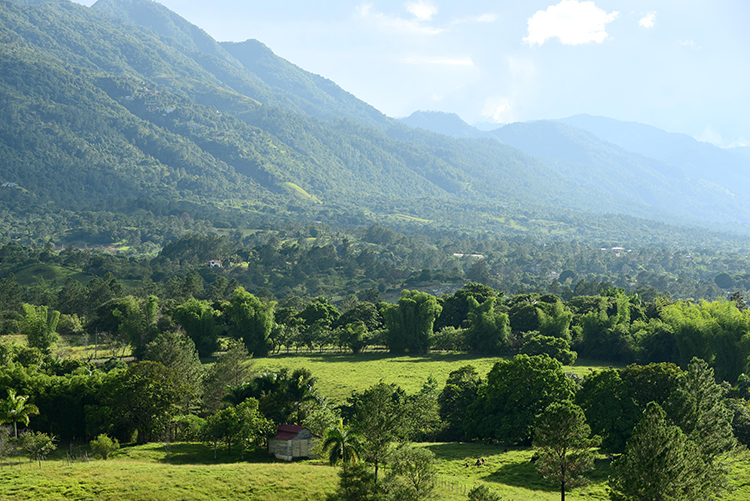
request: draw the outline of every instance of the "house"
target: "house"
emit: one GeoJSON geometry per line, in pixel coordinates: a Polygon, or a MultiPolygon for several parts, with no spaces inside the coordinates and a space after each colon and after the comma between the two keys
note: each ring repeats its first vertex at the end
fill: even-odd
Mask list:
{"type": "Polygon", "coordinates": [[[221,268],[222,266],[222,261],[220,260],[210,260],[209,262],[208,260],[207,266],[211,268],[217,267],[221,268]]]}
{"type": "Polygon", "coordinates": [[[293,425],[284,424],[277,427],[277,435],[268,440],[268,451],[277,458],[289,461],[298,458],[313,458],[318,456],[313,455],[311,451],[320,438],[315,435],[306,427],[293,425]]]}

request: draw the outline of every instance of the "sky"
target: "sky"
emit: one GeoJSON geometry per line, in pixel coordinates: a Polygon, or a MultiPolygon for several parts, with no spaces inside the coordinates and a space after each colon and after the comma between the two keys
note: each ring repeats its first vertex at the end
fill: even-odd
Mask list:
{"type": "MultiPolygon", "coordinates": [[[[260,40],[277,54],[306,70],[330,79],[391,117],[404,117],[420,109],[455,113],[469,123],[488,122],[499,124],[540,119],[554,119],[584,113],[649,124],[673,132],[681,132],[724,147],[750,145],[750,3],[746,0],[707,1],[687,0],[594,0],[499,1],[383,0],[310,2],[294,0],[160,0],[162,4],[206,31],[218,41],[260,40]]],[[[89,6],[95,0],[79,0],[89,6]]]]}

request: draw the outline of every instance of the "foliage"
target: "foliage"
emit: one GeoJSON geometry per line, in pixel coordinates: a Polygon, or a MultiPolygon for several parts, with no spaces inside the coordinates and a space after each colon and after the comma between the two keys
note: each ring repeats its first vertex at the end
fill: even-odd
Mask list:
{"type": "Polygon", "coordinates": [[[357,436],[349,430],[345,429],[342,421],[340,421],[337,426],[332,427],[327,430],[325,439],[322,445],[323,450],[328,451],[328,458],[330,466],[335,466],[340,460],[344,463],[357,463],[359,456],[360,444],[357,436]]]}
{"type": "Polygon", "coordinates": [[[523,346],[521,350],[521,354],[534,355],[541,355],[545,354],[559,361],[565,365],[573,365],[577,358],[577,353],[570,350],[570,344],[562,337],[545,336],[540,334],[529,339],[523,346]]]}
{"type": "Polygon", "coordinates": [[[467,301],[469,306],[468,317],[470,324],[466,332],[466,344],[471,351],[496,354],[503,349],[510,333],[510,326],[507,314],[495,310],[496,297],[490,296],[480,305],[474,297],[469,297],[467,301]]]}
{"type": "Polygon", "coordinates": [[[423,292],[403,290],[397,304],[387,306],[383,313],[387,330],[388,342],[388,348],[393,353],[400,353],[406,351],[410,353],[425,353],[429,351],[430,345],[430,340],[435,320],[441,312],[442,308],[435,297],[423,292]]]}
{"type": "Polygon", "coordinates": [[[236,339],[242,339],[249,353],[254,356],[266,356],[270,348],[270,336],[273,325],[273,310],[276,303],[265,304],[241,287],[238,287],[225,310],[231,319],[230,334],[236,339]]]}
{"type": "Polygon", "coordinates": [[[544,477],[559,484],[561,492],[561,499],[564,501],[566,488],[574,487],[579,480],[582,474],[593,469],[594,465],[594,455],[590,448],[597,446],[600,440],[597,438],[591,439],[591,429],[586,423],[585,416],[581,408],[568,400],[563,400],[551,404],[537,417],[534,430],[534,447],[539,450],[539,458],[536,463],[537,469],[544,477]]]}
{"type": "Polygon", "coordinates": [[[613,501],[655,501],[665,499],[695,500],[706,499],[702,479],[702,465],[695,445],[687,439],[679,427],[667,424],[666,415],[658,404],[651,402],[647,407],[640,422],[636,426],[632,436],[628,441],[625,455],[613,464],[613,474],[609,482],[611,490],[610,496],[613,501]]]}
{"type": "Polygon", "coordinates": [[[678,384],[667,405],[669,416],[674,423],[679,426],[689,441],[695,445],[695,451],[701,464],[701,481],[703,494],[708,499],[722,494],[728,487],[726,476],[728,472],[727,457],[737,444],[732,428],[733,413],[724,402],[725,390],[715,382],[714,372],[705,361],[695,358],[688,364],[688,370],[680,377],[678,384]]]}
{"type": "Polygon", "coordinates": [[[44,433],[28,431],[24,433],[19,437],[18,441],[21,448],[30,454],[32,458],[41,464],[41,460],[46,460],[47,455],[56,449],[57,447],[54,443],[54,437],[48,435],[44,433]]]}
{"type": "Polygon", "coordinates": [[[375,475],[369,471],[365,465],[361,463],[349,463],[345,462],[339,472],[339,484],[335,493],[328,495],[326,499],[330,501],[361,501],[381,499],[379,495],[380,491],[377,484],[375,475]]]}
{"type": "Polygon", "coordinates": [[[207,301],[201,301],[191,298],[181,305],[174,309],[172,316],[175,321],[184,329],[186,333],[195,344],[199,356],[210,356],[213,352],[217,351],[218,345],[218,338],[221,328],[216,322],[219,312],[215,311],[207,301]]]}
{"type": "Polygon", "coordinates": [[[92,453],[100,457],[104,460],[106,460],[115,452],[119,449],[119,443],[117,439],[114,439],[105,434],[101,434],[89,442],[92,453]]]}
{"type": "Polygon", "coordinates": [[[21,422],[28,427],[30,420],[30,416],[39,414],[39,408],[35,405],[27,402],[30,397],[23,395],[18,395],[13,388],[8,388],[8,398],[1,403],[0,412],[0,422],[5,423],[13,423],[13,426],[15,438],[19,438],[17,426],[18,422],[21,422]]]}
{"type": "Polygon", "coordinates": [[[218,411],[227,392],[227,388],[235,387],[250,381],[253,372],[251,362],[251,358],[245,346],[242,342],[234,340],[229,343],[228,350],[217,358],[215,363],[207,369],[204,379],[203,390],[203,406],[210,414],[218,411]]]}
{"type": "Polygon", "coordinates": [[[190,389],[176,370],[157,362],[145,361],[130,365],[116,380],[112,393],[108,397],[108,406],[113,410],[113,417],[127,427],[136,431],[138,443],[146,443],[155,438],[179,410],[179,405],[190,395],[190,389]]]}
{"type": "Polygon", "coordinates": [[[463,421],[467,410],[477,397],[482,381],[474,366],[467,365],[451,372],[443,388],[438,397],[439,410],[441,419],[446,423],[447,428],[446,433],[449,439],[460,440],[464,436],[463,421]]]}
{"type": "Polygon", "coordinates": [[[24,315],[21,327],[22,331],[27,337],[29,346],[38,349],[45,353],[49,353],[52,344],[56,342],[58,338],[56,330],[60,316],[60,312],[55,310],[51,310],[46,306],[36,306],[25,304],[22,307],[24,315]]]}
{"type": "Polygon", "coordinates": [[[199,398],[202,389],[203,369],[192,339],[180,334],[172,332],[163,332],[147,345],[144,359],[160,363],[167,367],[174,369],[188,387],[191,395],[199,398]]]}
{"type": "Polygon", "coordinates": [[[381,486],[386,493],[386,498],[396,500],[418,500],[429,499],[433,497],[437,479],[437,470],[435,464],[435,454],[428,449],[406,444],[402,444],[393,451],[389,458],[389,471],[381,486]]]}
{"type": "Polygon", "coordinates": [[[494,491],[482,483],[481,485],[478,485],[469,491],[468,496],[468,501],[502,501],[500,496],[494,491]]]}
{"type": "Polygon", "coordinates": [[[342,414],[355,432],[362,437],[362,457],[374,465],[376,482],[380,465],[385,462],[388,456],[392,442],[404,435],[408,408],[405,401],[405,395],[401,389],[392,384],[387,384],[381,381],[363,392],[354,392],[347,401],[348,409],[343,409],[342,414]]]}
{"type": "Polygon", "coordinates": [[[572,384],[565,374],[559,362],[546,356],[518,355],[511,360],[502,360],[496,363],[487,376],[487,383],[480,388],[478,398],[467,410],[464,427],[467,436],[473,438],[490,438],[510,444],[530,443],[536,416],[554,401],[572,398],[572,384]]]}

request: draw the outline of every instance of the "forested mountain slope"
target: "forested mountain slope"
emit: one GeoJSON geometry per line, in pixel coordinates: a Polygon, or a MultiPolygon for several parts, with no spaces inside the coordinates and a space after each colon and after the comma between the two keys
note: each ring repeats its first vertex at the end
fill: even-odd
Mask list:
{"type": "MultiPolygon", "coordinates": [[[[0,116],[0,183],[13,183],[0,189],[0,209],[10,209],[9,222],[25,217],[48,219],[67,210],[80,211],[108,212],[107,219],[123,209],[157,214],[184,215],[184,204],[225,226],[249,218],[278,217],[324,220],[337,224],[411,221],[426,228],[554,235],[632,235],[651,223],[623,219],[615,227],[595,214],[617,213],[666,221],[681,221],[666,203],[656,208],[650,199],[608,186],[598,186],[555,169],[511,146],[486,138],[458,139],[407,126],[384,115],[322,77],[311,74],[278,57],[258,41],[218,45],[207,34],[156,3],[133,0],[102,0],[92,9],[64,0],[20,3],[0,0],[0,99],[6,112],[0,116]]],[[[118,232],[129,225],[121,219],[118,232]]],[[[12,235],[25,225],[17,222],[12,235]]]]}

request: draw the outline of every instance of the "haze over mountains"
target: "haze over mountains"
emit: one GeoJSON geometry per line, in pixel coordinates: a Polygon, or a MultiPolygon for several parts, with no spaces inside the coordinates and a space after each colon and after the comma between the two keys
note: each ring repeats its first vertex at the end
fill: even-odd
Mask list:
{"type": "Polygon", "coordinates": [[[396,218],[430,221],[441,218],[450,225],[510,231],[518,227],[508,221],[520,214],[545,214],[553,226],[565,220],[564,211],[604,214],[616,213],[675,223],[741,229],[750,227],[747,175],[750,157],[739,150],[725,150],[646,126],[587,116],[509,125],[490,131],[478,131],[451,114],[417,113],[400,121],[388,117],[323,77],[314,75],[278,57],[261,42],[221,43],[159,4],[148,0],[99,0],[91,9],[64,0],[15,2],[0,0],[0,98],[6,111],[0,118],[0,182],[17,184],[0,191],[0,202],[15,211],[20,207],[60,207],[77,210],[106,210],[121,199],[145,199],[158,203],[184,202],[229,211],[277,214],[299,214],[353,224],[396,218]]]}

